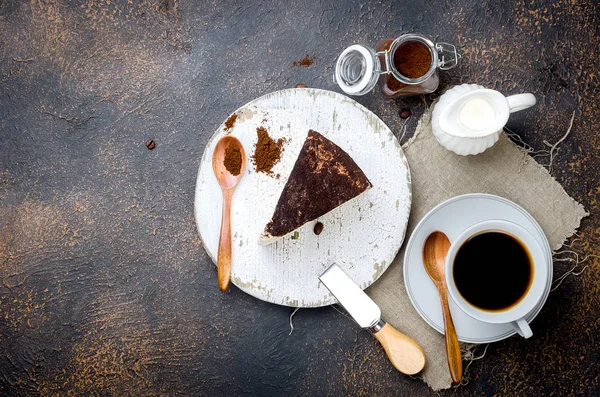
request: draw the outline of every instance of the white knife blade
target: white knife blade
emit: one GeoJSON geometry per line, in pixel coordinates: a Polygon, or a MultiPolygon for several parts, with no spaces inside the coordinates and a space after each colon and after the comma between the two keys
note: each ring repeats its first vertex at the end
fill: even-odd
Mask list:
{"type": "Polygon", "coordinates": [[[333,263],[320,277],[321,281],[337,299],[339,302],[362,328],[369,328],[374,326],[381,320],[381,310],[372,299],[368,297],[352,279],[337,265],[333,263]]]}
{"type": "Polygon", "coordinates": [[[398,331],[381,319],[381,310],[341,268],[334,263],[319,277],[321,281],[338,300],[360,326],[369,330],[382,345],[394,367],[403,373],[411,375],[419,372],[424,368],[426,360],[423,350],[414,340],[398,331]]]}

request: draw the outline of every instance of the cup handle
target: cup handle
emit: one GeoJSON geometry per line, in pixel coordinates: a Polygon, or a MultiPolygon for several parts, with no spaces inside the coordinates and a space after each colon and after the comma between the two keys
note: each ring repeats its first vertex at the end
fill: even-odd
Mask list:
{"type": "Polygon", "coordinates": [[[510,113],[520,111],[533,106],[536,104],[536,99],[534,95],[530,93],[525,93],[521,94],[518,94],[506,97],[508,102],[509,108],[510,113]]]}
{"type": "Polygon", "coordinates": [[[526,339],[531,337],[532,335],[532,331],[529,325],[525,319],[521,318],[513,322],[513,325],[515,329],[519,335],[526,339]]]}

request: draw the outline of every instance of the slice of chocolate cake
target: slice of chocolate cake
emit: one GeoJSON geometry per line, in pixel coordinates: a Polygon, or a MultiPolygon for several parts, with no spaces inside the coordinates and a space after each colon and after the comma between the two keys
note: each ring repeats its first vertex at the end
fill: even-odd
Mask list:
{"type": "Polygon", "coordinates": [[[356,163],[345,151],[316,131],[310,130],[275,208],[274,213],[260,237],[259,244],[266,245],[293,232],[304,224],[322,216],[372,187],[371,183],[356,163]]]}

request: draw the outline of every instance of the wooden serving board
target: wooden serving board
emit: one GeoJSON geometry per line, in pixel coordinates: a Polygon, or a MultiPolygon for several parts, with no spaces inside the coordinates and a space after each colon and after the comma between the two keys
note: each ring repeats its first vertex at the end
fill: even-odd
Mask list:
{"type": "Polygon", "coordinates": [[[333,92],[315,89],[289,89],[271,93],[246,104],[235,112],[238,116],[236,123],[227,131],[223,122],[206,146],[198,172],[195,200],[195,213],[198,230],[206,251],[216,264],[222,201],[220,188],[213,174],[211,161],[214,148],[220,138],[229,133],[240,139],[248,155],[245,173],[234,193],[231,217],[232,239],[232,281],[238,288],[255,297],[273,303],[295,307],[317,307],[335,303],[335,299],[317,278],[334,261],[363,289],[375,282],[388,267],[398,252],[404,238],[409,216],[411,200],[410,174],[407,162],[399,143],[388,127],[373,113],[352,99],[333,92]],[[269,219],[310,128],[316,130],[345,150],[362,169],[373,184],[372,188],[357,198],[337,208],[319,219],[325,225],[322,234],[314,235],[313,228],[316,220],[301,227],[297,239],[287,237],[267,246],[261,246],[256,242],[269,219]],[[273,170],[280,178],[256,172],[251,158],[257,138],[256,128],[265,126],[274,140],[282,137],[287,140],[281,160],[273,170]]]}

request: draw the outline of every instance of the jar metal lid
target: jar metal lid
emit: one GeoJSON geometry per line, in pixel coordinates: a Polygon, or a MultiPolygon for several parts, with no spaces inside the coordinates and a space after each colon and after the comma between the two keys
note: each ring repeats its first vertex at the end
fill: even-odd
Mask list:
{"type": "Polygon", "coordinates": [[[353,95],[363,95],[370,91],[376,84],[381,68],[380,62],[374,50],[364,46],[356,44],[345,49],[340,55],[336,63],[334,78],[338,85],[346,94],[353,95]]]}

